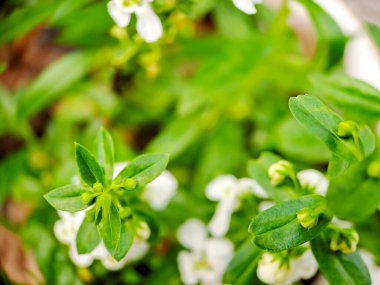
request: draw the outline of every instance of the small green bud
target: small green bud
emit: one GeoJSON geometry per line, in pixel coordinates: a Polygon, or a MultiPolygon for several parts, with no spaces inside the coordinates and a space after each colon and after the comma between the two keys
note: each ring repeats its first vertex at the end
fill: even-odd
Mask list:
{"type": "Polygon", "coordinates": [[[294,171],[293,169],[293,165],[289,162],[284,160],[281,160],[271,165],[268,170],[268,174],[271,180],[271,184],[275,186],[282,184],[286,178],[292,175],[294,171]]]}
{"type": "Polygon", "coordinates": [[[342,252],[346,254],[351,253],[356,251],[357,245],[359,241],[359,236],[355,230],[353,229],[340,229],[339,231],[335,232],[335,233],[332,237],[330,244],[330,246],[331,250],[336,251],[340,250],[342,252]]]}
{"type": "Polygon", "coordinates": [[[340,137],[346,138],[352,136],[355,131],[356,133],[357,129],[357,124],[353,121],[341,121],[338,126],[337,135],[340,137]]]}
{"type": "Polygon", "coordinates": [[[119,214],[121,219],[127,219],[132,216],[132,212],[131,208],[127,207],[120,209],[119,214]]]}
{"type": "Polygon", "coordinates": [[[318,222],[319,215],[313,209],[309,208],[302,208],[304,209],[299,210],[297,214],[297,218],[302,227],[307,228],[305,229],[310,229],[316,226],[318,222]]]}
{"type": "Polygon", "coordinates": [[[93,189],[95,193],[98,193],[103,191],[103,185],[99,182],[97,182],[93,184],[93,189]]]}
{"type": "Polygon", "coordinates": [[[367,175],[371,178],[376,179],[380,179],[380,161],[377,161],[370,163],[367,169],[367,175]]]}
{"type": "Polygon", "coordinates": [[[134,190],[136,188],[137,184],[137,182],[133,179],[131,178],[129,178],[125,180],[123,184],[123,188],[127,190],[134,190]]]}
{"type": "Polygon", "coordinates": [[[81,199],[83,203],[83,204],[87,205],[91,205],[93,203],[94,199],[97,196],[94,193],[90,192],[86,192],[81,195],[81,199]]]}

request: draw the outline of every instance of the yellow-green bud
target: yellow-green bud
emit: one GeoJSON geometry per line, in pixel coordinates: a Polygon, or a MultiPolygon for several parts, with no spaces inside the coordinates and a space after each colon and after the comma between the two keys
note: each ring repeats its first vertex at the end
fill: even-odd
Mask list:
{"type": "Polygon", "coordinates": [[[131,217],[132,213],[132,212],[131,208],[127,207],[120,209],[119,214],[121,219],[126,219],[130,217],[131,217]]]}
{"type": "Polygon", "coordinates": [[[293,166],[290,162],[283,160],[281,160],[271,165],[268,170],[268,174],[271,180],[271,184],[275,186],[278,185],[282,184],[286,178],[287,177],[291,176],[293,171],[293,166]]]}
{"type": "Polygon", "coordinates": [[[380,179],[380,161],[377,161],[370,163],[367,169],[367,175],[371,178],[376,179],[380,179]]]}
{"type": "Polygon", "coordinates": [[[297,214],[297,218],[302,227],[307,228],[305,229],[310,229],[316,226],[318,222],[319,215],[313,209],[309,208],[302,208],[304,209],[299,210],[297,214]]]}
{"type": "Polygon", "coordinates": [[[97,182],[93,184],[93,189],[95,193],[98,193],[103,191],[103,185],[99,182],[97,182]]]}
{"type": "Polygon", "coordinates": [[[123,188],[127,190],[134,190],[136,188],[137,184],[137,182],[133,179],[131,178],[129,178],[125,180],[123,184],[123,188]]]}
{"type": "Polygon", "coordinates": [[[81,195],[81,199],[83,203],[83,204],[87,205],[91,205],[93,202],[96,195],[94,193],[90,192],[86,192],[81,195]]]}
{"type": "Polygon", "coordinates": [[[353,133],[357,131],[357,124],[353,121],[341,121],[338,126],[337,135],[344,138],[352,136],[353,133]]]}
{"type": "Polygon", "coordinates": [[[342,252],[346,254],[351,253],[356,251],[357,245],[359,241],[359,236],[355,230],[353,229],[341,229],[341,230],[337,232],[333,235],[331,240],[330,245],[331,250],[336,251],[340,250],[342,252]]]}

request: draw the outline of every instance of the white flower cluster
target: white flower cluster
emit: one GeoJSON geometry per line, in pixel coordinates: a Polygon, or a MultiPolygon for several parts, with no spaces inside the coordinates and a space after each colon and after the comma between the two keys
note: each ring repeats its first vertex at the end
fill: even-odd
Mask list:
{"type": "Polygon", "coordinates": [[[233,0],[234,5],[240,10],[247,14],[255,14],[257,11],[255,7],[255,3],[256,4],[262,3],[262,0],[233,0]]]}
{"type": "MultiPolygon", "coordinates": [[[[144,222],[140,222],[137,232],[132,245],[126,256],[118,262],[109,254],[102,241],[99,245],[93,252],[86,254],[78,254],[75,242],[77,233],[82,222],[85,217],[86,210],[71,214],[67,212],[57,211],[61,219],[56,222],[54,226],[54,232],[58,240],[70,247],[70,258],[77,266],[82,268],[89,267],[95,259],[99,259],[107,270],[118,270],[124,267],[127,263],[139,260],[149,251],[149,244],[147,241],[150,235],[150,230],[148,225],[144,222]]],[[[177,193],[178,183],[176,179],[170,172],[165,170],[162,174],[146,186],[142,193],[142,199],[148,203],[153,210],[160,211],[165,209],[175,194],[177,193]]],[[[128,163],[124,162],[115,164],[114,177],[116,177],[128,163]]],[[[78,183],[80,182],[78,177],[73,177],[73,183],[78,183]]]]}
{"type": "MultiPolygon", "coordinates": [[[[136,29],[140,36],[147,42],[155,42],[163,35],[163,29],[161,21],[152,8],[150,4],[154,0],[111,0],[107,6],[109,14],[117,25],[122,28],[127,27],[130,21],[132,13],[136,15],[137,21],[136,29]]],[[[255,14],[256,12],[255,4],[262,3],[262,0],[232,0],[235,6],[246,14],[255,14]]]]}
{"type": "Polygon", "coordinates": [[[158,40],[163,34],[163,30],[161,22],[159,17],[155,13],[149,4],[154,0],[112,0],[107,4],[108,11],[110,15],[119,27],[125,27],[129,24],[132,14],[136,14],[137,19],[137,23],[136,27],[137,31],[141,37],[147,42],[154,42],[158,40]]]}
{"type": "Polygon", "coordinates": [[[128,263],[141,259],[146,254],[149,249],[149,244],[147,241],[150,235],[150,230],[148,225],[144,222],[140,222],[137,232],[132,245],[126,256],[122,260],[118,261],[114,260],[107,250],[102,241],[91,253],[85,254],[79,254],[76,247],[76,237],[80,226],[85,217],[86,210],[84,210],[73,214],[61,211],[57,211],[61,219],[56,222],[54,226],[54,233],[59,241],[69,246],[70,250],[70,257],[74,264],[75,264],[79,267],[84,268],[89,267],[95,259],[99,259],[105,268],[112,271],[121,269],[128,263]]]}
{"type": "Polygon", "coordinates": [[[318,269],[318,265],[314,258],[310,249],[308,249],[300,256],[293,258],[291,257],[286,261],[285,262],[281,256],[274,253],[264,253],[261,258],[258,264],[257,273],[258,278],[262,281],[268,284],[279,285],[288,285],[292,284],[297,281],[302,279],[306,280],[311,278],[317,273],[318,269]]]}
{"type": "Polygon", "coordinates": [[[206,285],[215,285],[222,284],[222,277],[234,253],[232,242],[225,238],[215,237],[209,237],[209,235],[206,227],[199,219],[189,219],[177,230],[177,237],[180,243],[188,249],[180,252],[178,256],[179,271],[180,271],[182,282],[187,285],[197,284],[206,285]]]}

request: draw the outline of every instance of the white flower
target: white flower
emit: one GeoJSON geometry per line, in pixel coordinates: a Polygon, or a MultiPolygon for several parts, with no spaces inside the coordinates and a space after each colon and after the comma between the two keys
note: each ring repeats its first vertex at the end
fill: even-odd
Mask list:
{"type": "Polygon", "coordinates": [[[58,240],[63,243],[69,246],[70,250],[69,254],[72,261],[79,267],[85,268],[91,265],[94,259],[94,257],[90,254],[78,254],[76,246],[76,236],[80,226],[85,217],[85,210],[79,212],[73,213],[58,211],[58,215],[62,218],[56,222],[54,226],[54,232],[58,240]]]}
{"type": "Polygon", "coordinates": [[[257,11],[255,7],[255,4],[262,3],[262,0],[233,0],[234,5],[240,10],[247,14],[255,14],[257,11]]]}
{"type": "Polygon", "coordinates": [[[159,211],[161,211],[165,209],[177,191],[178,183],[176,179],[169,171],[165,170],[161,175],[147,185],[144,190],[142,194],[142,199],[148,202],[152,209],[159,211]]]}
{"type": "Polygon", "coordinates": [[[303,170],[297,173],[297,177],[299,180],[302,186],[305,187],[314,189],[314,192],[320,195],[324,196],[326,195],[329,184],[329,183],[325,176],[320,172],[316,170],[312,169],[306,169],[308,170],[303,170]]]}
{"type": "Polygon", "coordinates": [[[283,262],[280,256],[275,254],[269,253],[264,253],[261,258],[258,264],[257,273],[258,278],[262,281],[268,284],[279,285],[289,285],[299,280],[304,279],[310,279],[317,273],[318,269],[318,265],[313,256],[310,250],[306,250],[302,255],[296,258],[290,258],[289,262],[283,262]]]}
{"type": "MultiPolygon", "coordinates": [[[[178,183],[174,175],[170,171],[165,170],[161,175],[148,184],[146,186],[142,193],[141,198],[149,204],[151,208],[157,211],[161,211],[165,209],[171,200],[177,192],[178,187],[178,183]]],[[[129,164],[127,162],[116,163],[114,169],[114,178],[129,164]]]]}
{"type": "Polygon", "coordinates": [[[162,35],[163,31],[161,22],[159,18],[155,13],[151,7],[149,3],[154,0],[136,0],[132,1],[118,0],[111,0],[107,5],[109,14],[115,22],[119,27],[125,27],[130,23],[131,14],[135,13],[137,18],[137,30],[140,36],[147,42],[154,42],[158,40],[162,35]]]}
{"type": "Polygon", "coordinates": [[[224,272],[233,256],[233,245],[229,240],[222,238],[208,238],[207,230],[204,224],[200,221],[196,219],[189,219],[178,229],[177,236],[180,243],[190,250],[182,250],[178,256],[178,262],[181,278],[184,284],[194,284],[215,285],[222,284],[221,282],[224,272]]]}
{"type": "Polygon", "coordinates": [[[254,180],[246,178],[238,179],[231,175],[221,175],[209,183],[206,188],[206,195],[210,200],[219,202],[215,212],[208,226],[211,233],[215,236],[224,236],[227,232],[229,228],[231,216],[239,205],[242,197],[248,194],[252,194],[260,198],[267,198],[268,196],[258,183],[254,180]]]}

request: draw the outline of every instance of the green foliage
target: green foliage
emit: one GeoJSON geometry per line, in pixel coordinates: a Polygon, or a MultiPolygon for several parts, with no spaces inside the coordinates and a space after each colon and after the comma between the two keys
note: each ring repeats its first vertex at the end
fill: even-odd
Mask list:
{"type": "Polygon", "coordinates": [[[86,187],[78,185],[67,185],[53,190],[48,193],[44,196],[47,201],[54,207],[59,210],[71,212],[75,212],[80,211],[88,207],[87,205],[83,204],[81,197],[82,193],[83,194],[90,189],[86,187]]]}
{"type": "MultiPolygon", "coordinates": [[[[167,154],[150,154],[139,156],[127,165],[114,180],[110,179],[106,181],[103,168],[89,150],[79,144],[75,144],[76,159],[78,170],[83,181],[89,186],[71,185],[61,187],[53,190],[44,196],[47,201],[58,210],[74,212],[87,209],[91,204],[95,204],[94,208],[87,211],[88,218],[83,221],[79,229],[76,241],[77,248],[79,253],[89,253],[100,243],[100,237],[111,256],[119,262],[128,252],[132,244],[135,234],[133,226],[132,213],[127,216],[120,216],[124,209],[122,205],[127,203],[126,197],[120,196],[120,192],[131,191],[138,187],[143,187],[161,174],[165,169],[169,159],[167,154]]],[[[112,178],[114,157],[113,144],[112,138],[106,130],[101,127],[97,134],[96,144],[98,153],[98,159],[107,170],[107,174],[112,178]]]]}
{"type": "Polygon", "coordinates": [[[351,285],[365,285],[372,284],[368,269],[358,253],[345,254],[340,252],[334,252],[330,250],[328,243],[328,239],[326,235],[322,234],[311,241],[311,245],[313,253],[325,278],[327,279],[330,284],[339,285],[347,284],[351,285]]]}
{"type": "Polygon", "coordinates": [[[253,240],[257,246],[268,250],[277,252],[295,247],[313,239],[321,233],[328,225],[332,218],[328,211],[323,197],[316,195],[309,195],[296,199],[287,201],[273,207],[259,214],[253,218],[248,230],[253,236],[253,240]],[[317,224],[310,229],[303,227],[297,219],[297,212],[304,208],[308,208],[313,209],[319,213],[319,218],[317,224]]]}
{"type": "Polygon", "coordinates": [[[84,254],[92,252],[99,244],[101,240],[100,236],[98,232],[97,227],[86,218],[85,218],[81,224],[77,234],[76,241],[76,246],[79,254],[84,254]]]}
{"type": "Polygon", "coordinates": [[[321,101],[315,97],[310,95],[299,95],[301,96],[291,98],[289,102],[289,106],[292,113],[296,120],[300,123],[315,136],[321,140],[331,151],[333,156],[329,166],[329,174],[334,177],[342,173],[347,167],[369,155],[374,151],[375,143],[374,135],[368,127],[360,127],[358,131],[350,137],[346,138],[339,136],[338,132],[339,124],[344,120],[329,108],[321,101]]]}
{"type": "Polygon", "coordinates": [[[230,284],[245,285],[252,284],[254,279],[255,284],[261,284],[261,282],[257,280],[256,273],[257,263],[261,255],[262,250],[256,246],[249,240],[248,240],[239,247],[236,252],[233,258],[229,264],[224,275],[224,282],[230,284]]]}

